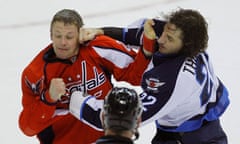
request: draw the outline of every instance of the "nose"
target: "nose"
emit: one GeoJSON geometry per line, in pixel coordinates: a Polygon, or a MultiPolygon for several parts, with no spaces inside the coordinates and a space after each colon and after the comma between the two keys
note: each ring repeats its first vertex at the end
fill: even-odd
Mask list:
{"type": "Polygon", "coordinates": [[[166,41],[166,37],[164,33],[162,33],[162,34],[157,41],[158,41],[158,43],[164,44],[166,41]]]}
{"type": "Polygon", "coordinates": [[[66,45],[67,41],[66,38],[62,37],[64,38],[61,38],[61,43],[62,45],[66,45]]]}

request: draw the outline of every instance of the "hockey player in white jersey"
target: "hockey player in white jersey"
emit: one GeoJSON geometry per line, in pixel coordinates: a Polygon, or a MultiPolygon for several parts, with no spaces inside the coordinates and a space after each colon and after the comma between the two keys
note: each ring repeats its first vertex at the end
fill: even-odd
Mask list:
{"type": "MultiPolygon", "coordinates": [[[[169,14],[164,21],[152,20],[153,28],[156,33],[156,43],[157,51],[153,54],[152,62],[143,76],[141,86],[143,91],[140,95],[143,104],[142,125],[155,121],[157,130],[156,134],[152,140],[152,144],[207,144],[211,143],[218,144],[227,144],[227,137],[220,123],[220,118],[229,105],[228,91],[220,79],[215,74],[209,57],[206,51],[208,43],[208,25],[205,19],[198,11],[189,9],[180,9],[169,14]]],[[[99,113],[102,106],[102,102],[98,101],[92,96],[82,97],[80,93],[73,96],[79,99],[78,104],[71,105],[70,109],[77,118],[100,130],[102,128],[99,118],[99,113]]],[[[146,20],[142,20],[139,27],[123,28],[103,28],[101,32],[123,41],[127,44],[140,45],[144,38],[142,35],[143,28],[141,26],[146,20]]]]}

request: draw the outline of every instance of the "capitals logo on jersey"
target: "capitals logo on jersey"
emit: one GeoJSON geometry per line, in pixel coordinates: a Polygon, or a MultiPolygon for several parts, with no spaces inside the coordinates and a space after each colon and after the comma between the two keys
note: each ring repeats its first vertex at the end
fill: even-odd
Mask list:
{"type": "Polygon", "coordinates": [[[30,82],[26,76],[25,79],[25,83],[32,91],[35,95],[39,95],[41,93],[43,86],[43,77],[35,82],[30,82]]]}

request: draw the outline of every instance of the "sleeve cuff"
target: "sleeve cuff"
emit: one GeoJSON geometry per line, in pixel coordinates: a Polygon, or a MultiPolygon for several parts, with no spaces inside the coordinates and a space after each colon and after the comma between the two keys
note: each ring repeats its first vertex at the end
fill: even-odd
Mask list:
{"type": "Polygon", "coordinates": [[[81,120],[81,113],[82,107],[85,102],[86,101],[90,98],[94,96],[89,95],[85,97],[83,97],[83,93],[80,91],[76,91],[72,93],[70,100],[69,109],[70,113],[78,119],[81,120]]]}
{"type": "Polygon", "coordinates": [[[46,104],[51,106],[52,105],[56,105],[57,103],[58,102],[54,101],[51,99],[49,94],[47,90],[46,90],[42,91],[42,92],[40,96],[40,100],[46,104]]]}

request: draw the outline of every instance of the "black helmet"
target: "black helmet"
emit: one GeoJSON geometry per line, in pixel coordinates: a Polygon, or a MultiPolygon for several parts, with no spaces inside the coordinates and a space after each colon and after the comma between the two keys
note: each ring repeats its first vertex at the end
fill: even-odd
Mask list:
{"type": "Polygon", "coordinates": [[[117,87],[113,88],[105,99],[104,102],[104,124],[105,128],[111,129],[115,131],[116,132],[120,132],[126,130],[132,130],[136,128],[137,126],[137,121],[141,114],[142,110],[142,104],[139,97],[136,92],[135,90],[121,87],[117,87]]]}

